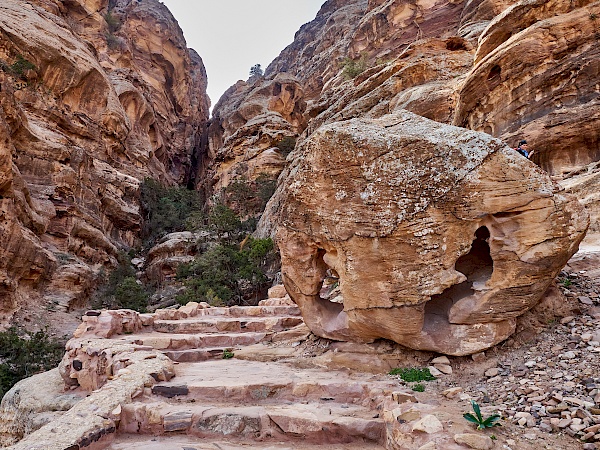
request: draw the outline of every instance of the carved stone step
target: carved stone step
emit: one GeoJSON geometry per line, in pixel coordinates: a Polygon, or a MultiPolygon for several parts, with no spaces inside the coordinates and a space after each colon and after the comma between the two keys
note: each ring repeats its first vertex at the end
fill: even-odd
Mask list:
{"type": "Polygon", "coordinates": [[[243,317],[253,317],[260,316],[264,317],[271,316],[301,316],[300,309],[296,306],[233,306],[231,307],[214,307],[202,309],[198,309],[196,315],[197,317],[204,316],[220,316],[243,317]]]}
{"type": "Polygon", "coordinates": [[[134,434],[119,434],[106,450],[323,450],[380,450],[385,448],[375,443],[365,442],[334,444],[310,444],[306,442],[272,442],[248,442],[247,440],[239,441],[228,439],[213,440],[194,436],[169,434],[160,436],[154,436],[134,434]]]}
{"type": "Polygon", "coordinates": [[[200,362],[215,359],[223,359],[223,355],[226,348],[192,348],[194,349],[178,350],[164,350],[163,353],[175,362],[200,362]]]}
{"type": "Polygon", "coordinates": [[[157,393],[169,386],[187,387],[187,395],[178,401],[196,401],[203,403],[208,401],[219,403],[227,402],[235,405],[294,401],[334,401],[340,403],[359,404],[373,410],[377,407],[371,400],[383,391],[396,389],[393,380],[373,383],[370,376],[354,377],[344,372],[324,372],[317,369],[306,369],[300,370],[284,363],[262,363],[233,359],[207,361],[201,364],[181,363],[176,366],[176,377],[168,382],[157,383],[152,390],[157,393]]]}
{"type": "Polygon", "coordinates": [[[270,438],[276,441],[287,440],[300,440],[304,442],[327,443],[371,442],[381,444],[385,435],[385,424],[376,412],[354,405],[330,403],[314,403],[281,405],[249,406],[229,406],[217,407],[194,404],[170,404],[160,403],[136,403],[124,406],[119,427],[119,432],[160,435],[173,432],[185,433],[201,437],[230,437],[243,438],[249,441],[256,439],[267,442],[270,438]]]}
{"type": "Polygon", "coordinates": [[[265,332],[220,333],[180,334],[173,334],[158,332],[151,333],[143,333],[132,335],[120,336],[120,340],[131,343],[150,346],[158,350],[179,350],[217,348],[229,348],[252,345],[267,339],[270,336],[265,332]]]}
{"type": "Polygon", "coordinates": [[[244,331],[253,332],[261,332],[280,331],[292,328],[297,325],[303,322],[302,318],[297,316],[245,317],[230,317],[206,316],[204,317],[196,317],[188,319],[172,320],[155,320],[153,326],[155,331],[166,333],[201,333],[240,332],[244,331]]]}

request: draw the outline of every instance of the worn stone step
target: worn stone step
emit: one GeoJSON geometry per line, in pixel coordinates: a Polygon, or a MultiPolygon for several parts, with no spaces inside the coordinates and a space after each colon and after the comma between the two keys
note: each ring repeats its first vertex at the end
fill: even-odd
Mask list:
{"type": "Polygon", "coordinates": [[[222,348],[201,348],[197,349],[175,350],[163,350],[162,352],[172,360],[176,362],[200,362],[215,359],[223,359],[224,351],[229,349],[220,347],[222,348]]]}
{"type": "Polygon", "coordinates": [[[126,433],[136,432],[157,435],[174,432],[184,433],[202,437],[235,437],[250,440],[301,440],[305,442],[328,443],[373,442],[381,444],[384,440],[385,432],[385,424],[376,412],[354,405],[329,403],[331,404],[316,403],[257,406],[237,406],[217,407],[194,404],[168,404],[160,403],[134,403],[123,407],[119,430],[126,433]]]}
{"type": "Polygon", "coordinates": [[[196,317],[205,316],[219,316],[242,317],[253,317],[260,316],[264,317],[271,316],[300,316],[301,314],[300,309],[296,306],[243,306],[221,307],[214,307],[202,309],[198,309],[195,315],[196,317]]]}
{"type": "Polygon", "coordinates": [[[169,434],[160,436],[153,436],[134,434],[119,434],[106,450],[301,450],[377,450],[385,448],[375,443],[364,442],[335,444],[311,444],[304,442],[249,442],[245,440],[238,442],[234,440],[213,440],[194,436],[169,434]]]}
{"type": "Polygon", "coordinates": [[[396,386],[393,380],[373,382],[373,377],[363,375],[355,377],[348,373],[339,371],[323,372],[317,369],[307,369],[299,370],[284,363],[268,362],[262,363],[251,361],[239,360],[235,359],[207,361],[201,364],[183,363],[176,366],[176,377],[168,382],[157,383],[152,389],[154,393],[165,396],[184,396],[181,401],[195,400],[201,402],[211,401],[234,404],[252,404],[287,401],[309,401],[320,400],[359,404],[372,409],[378,407],[371,402],[383,391],[393,391],[396,386]]]}
{"type": "Polygon", "coordinates": [[[206,316],[175,320],[155,320],[153,326],[155,331],[165,333],[210,333],[233,332],[273,332],[286,330],[303,323],[302,318],[297,316],[244,317],[212,316],[206,316]]]}
{"type": "Polygon", "coordinates": [[[151,346],[158,350],[179,350],[196,349],[219,348],[232,348],[242,346],[249,346],[269,339],[270,335],[265,332],[218,333],[180,334],[172,334],[160,332],[151,332],[132,335],[125,335],[119,336],[119,339],[125,342],[151,346]]]}

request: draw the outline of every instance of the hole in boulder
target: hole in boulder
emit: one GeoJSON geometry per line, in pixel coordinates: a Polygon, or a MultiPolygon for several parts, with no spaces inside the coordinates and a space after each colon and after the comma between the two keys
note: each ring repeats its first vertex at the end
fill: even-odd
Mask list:
{"type": "Polygon", "coordinates": [[[478,229],[475,233],[475,238],[470,249],[469,253],[460,257],[455,264],[455,269],[466,276],[467,280],[459,284],[450,287],[444,290],[441,294],[433,295],[430,300],[425,304],[425,317],[426,323],[442,321],[448,322],[449,311],[455,303],[474,294],[473,284],[478,283],[484,283],[491,277],[493,270],[493,263],[488,242],[490,235],[488,228],[484,226],[478,229]]]}
{"type": "Polygon", "coordinates": [[[471,283],[480,282],[485,282],[490,278],[493,271],[493,261],[490,252],[490,248],[488,242],[490,235],[488,228],[484,226],[478,229],[475,234],[475,239],[468,254],[460,257],[457,261],[455,265],[456,270],[462,273],[467,277],[467,281],[471,283]]]}
{"type": "Polygon", "coordinates": [[[322,280],[319,289],[319,302],[329,313],[338,314],[343,310],[343,298],[340,289],[340,279],[337,271],[326,262],[336,257],[334,250],[329,255],[325,249],[320,249],[317,255],[317,264],[319,265],[322,276],[322,280]]]}
{"type": "Polygon", "coordinates": [[[472,283],[466,281],[459,284],[449,287],[440,294],[434,295],[430,298],[432,299],[425,304],[425,317],[427,322],[434,318],[448,322],[449,312],[453,305],[460,300],[473,294],[472,283]]]}
{"type": "Polygon", "coordinates": [[[339,283],[339,276],[334,269],[328,268],[320,290],[319,294],[322,299],[328,300],[335,303],[343,303],[343,297],[342,299],[339,283]]]}

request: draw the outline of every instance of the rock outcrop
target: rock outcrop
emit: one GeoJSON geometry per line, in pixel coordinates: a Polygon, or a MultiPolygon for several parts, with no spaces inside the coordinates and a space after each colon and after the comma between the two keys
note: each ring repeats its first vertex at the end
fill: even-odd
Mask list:
{"type": "Polygon", "coordinates": [[[217,193],[236,179],[256,179],[257,175],[264,172],[276,178],[286,165],[282,154],[275,148],[283,137],[297,137],[308,128],[308,134],[327,122],[365,116],[376,117],[400,109],[407,109],[438,121],[452,122],[458,78],[472,67],[472,43],[457,33],[461,25],[461,2],[447,2],[436,4],[416,0],[399,4],[393,1],[379,2],[360,0],[345,2],[330,0],[324,4],[315,20],[303,26],[297,34],[295,40],[267,69],[264,77],[254,77],[246,82],[241,81],[227,91],[216,105],[209,130],[208,151],[199,172],[205,174],[208,192],[217,193]],[[343,67],[355,63],[361,66],[358,76],[347,74],[343,67]]]}
{"type": "Polygon", "coordinates": [[[385,337],[412,348],[456,355],[477,353],[507,338],[515,329],[516,318],[535,305],[582,240],[589,223],[588,215],[575,199],[564,194],[546,173],[491,136],[440,124],[405,111],[374,120],[358,119],[323,126],[303,142],[286,177],[270,206],[278,206],[279,229],[276,235],[282,258],[282,273],[287,292],[300,307],[308,327],[318,335],[332,339],[368,341],[385,337]]]}
{"type": "Polygon", "coordinates": [[[559,174],[568,172],[600,159],[600,107],[597,81],[600,73],[598,35],[600,31],[600,3],[586,0],[568,2],[528,0],[516,3],[494,19],[481,35],[475,57],[475,64],[460,90],[455,124],[485,132],[513,144],[525,136],[535,150],[534,161],[548,172],[559,174]]]}
{"type": "Polygon", "coordinates": [[[86,301],[100,269],[113,267],[118,250],[134,245],[139,238],[141,220],[138,201],[139,185],[145,177],[159,178],[167,183],[185,183],[191,171],[192,159],[207,119],[209,102],[206,93],[206,76],[200,56],[186,48],[182,32],[166,7],[156,0],[136,1],[127,0],[71,1],[41,0],[30,2],[6,0],[0,6],[0,234],[0,326],[27,302],[32,309],[45,305],[66,310],[86,301]]]}

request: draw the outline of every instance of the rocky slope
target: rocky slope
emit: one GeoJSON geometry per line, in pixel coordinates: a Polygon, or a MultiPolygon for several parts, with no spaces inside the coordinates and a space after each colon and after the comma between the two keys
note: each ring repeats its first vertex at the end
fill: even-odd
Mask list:
{"type": "Polygon", "coordinates": [[[135,1],[127,0],[38,0],[30,2],[7,0],[0,5],[0,205],[0,326],[17,310],[31,306],[39,312],[42,306],[66,310],[86,301],[98,272],[112,267],[119,250],[133,246],[138,240],[142,218],[139,211],[138,188],[143,177],[159,178],[167,183],[187,183],[194,153],[208,117],[209,100],[206,95],[206,74],[200,57],[186,47],[182,32],[166,7],[156,0],[135,1]]]}

